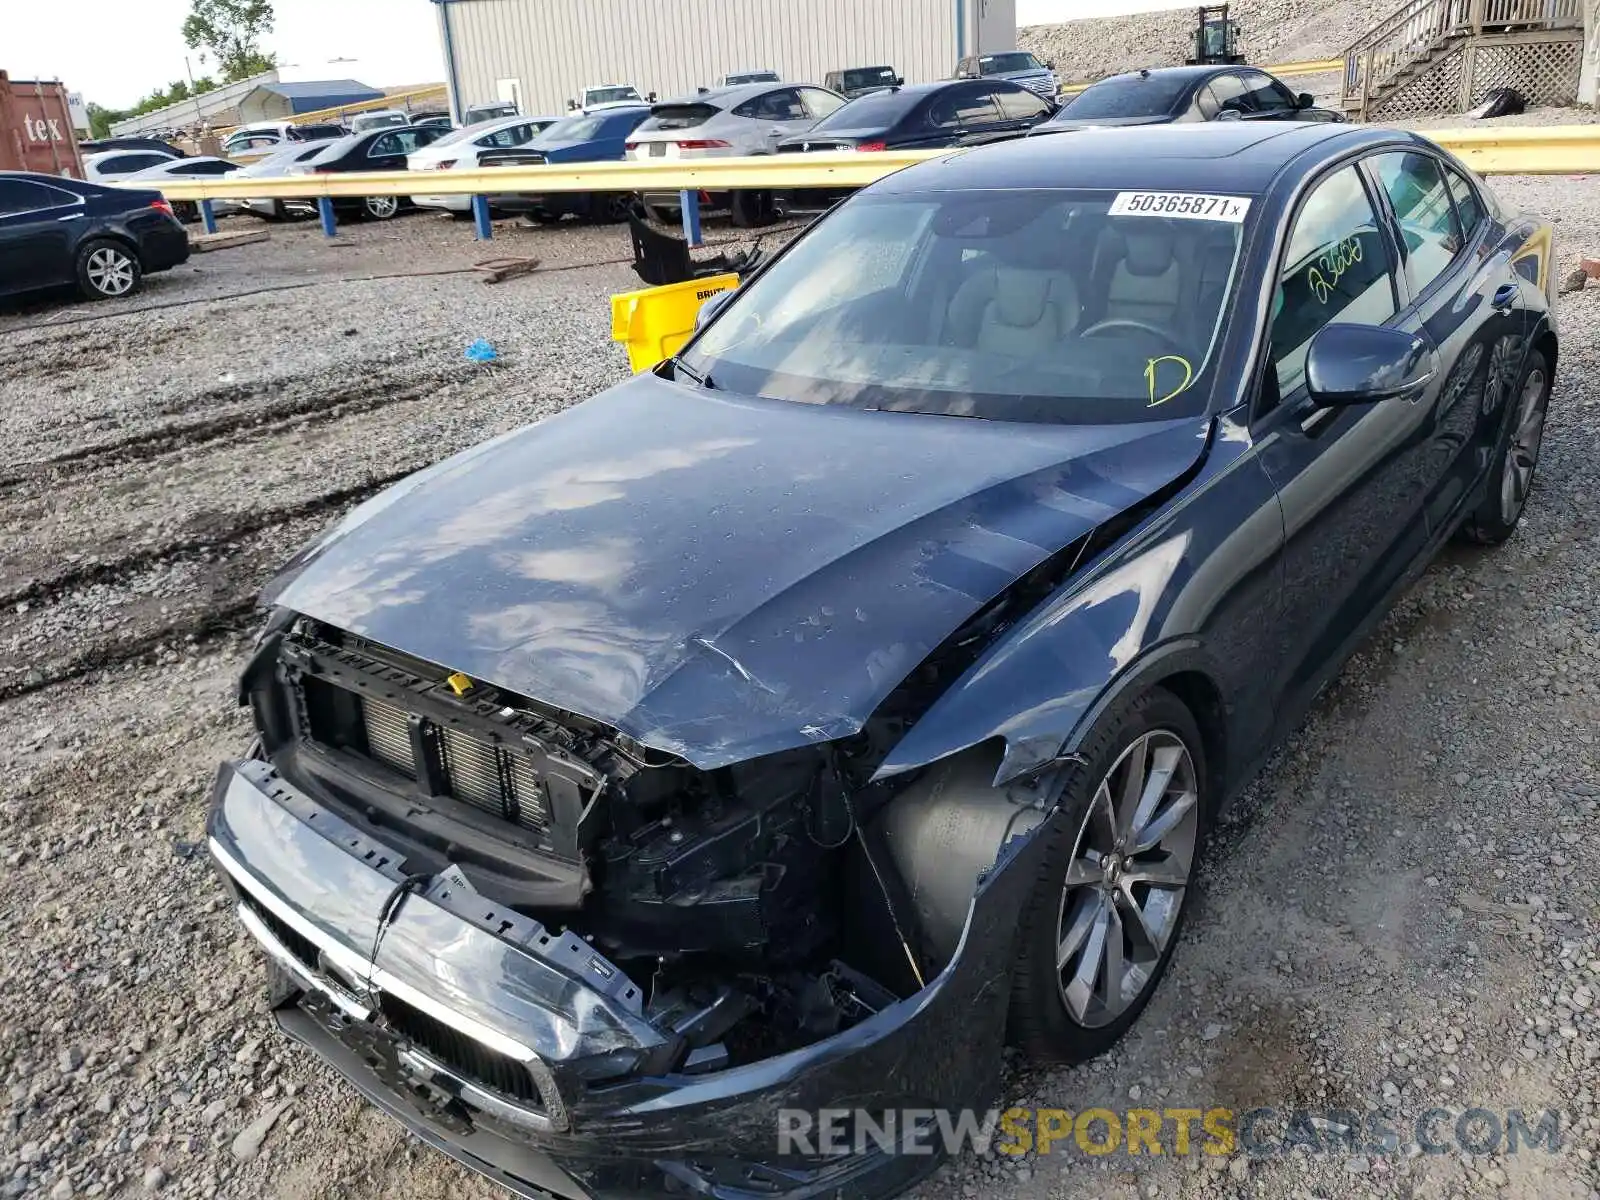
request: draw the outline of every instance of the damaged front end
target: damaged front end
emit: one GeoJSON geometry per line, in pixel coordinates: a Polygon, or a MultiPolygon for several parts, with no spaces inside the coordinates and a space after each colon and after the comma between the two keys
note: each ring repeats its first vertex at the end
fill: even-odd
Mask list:
{"type": "Polygon", "coordinates": [[[247,670],[242,688],[262,738],[256,756],[220,769],[209,822],[211,851],[238,902],[238,916],[270,956],[278,1021],[422,1138],[524,1197],[893,1195],[938,1164],[929,1151],[810,1158],[780,1153],[780,1114],[785,1111],[955,1109],[986,1105],[998,1088],[1015,915],[1035,878],[1042,839],[1029,835],[1051,821],[1048,786],[1037,779],[991,788],[997,757],[980,751],[926,772],[871,782],[895,729],[877,729],[706,771],[601,724],[461,676],[305,617],[279,612],[247,670]]]}

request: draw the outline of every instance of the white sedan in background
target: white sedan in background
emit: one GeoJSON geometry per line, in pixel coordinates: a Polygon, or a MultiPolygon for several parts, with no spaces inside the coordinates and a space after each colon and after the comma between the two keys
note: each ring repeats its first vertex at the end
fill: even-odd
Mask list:
{"type": "Polygon", "coordinates": [[[150,150],[111,150],[88,155],[84,159],[84,176],[86,181],[98,183],[112,183],[119,182],[139,172],[167,163],[182,161],[174,156],[160,151],[150,150]]]}
{"type": "MultiPolygon", "coordinates": [[[[161,189],[163,183],[174,180],[218,179],[241,171],[241,165],[225,158],[206,156],[194,156],[180,159],[172,159],[125,176],[116,182],[120,184],[161,189]]],[[[173,212],[180,220],[191,222],[199,219],[198,202],[182,199],[172,201],[173,212]]],[[[242,206],[238,200],[218,199],[212,201],[213,214],[219,216],[239,212],[242,206]]]]}
{"type": "MultiPolygon", "coordinates": [[[[517,147],[529,143],[543,131],[561,119],[555,116],[519,116],[498,118],[456,130],[427,146],[412,152],[407,158],[408,170],[419,172],[477,168],[482,150],[517,147]]],[[[463,195],[414,195],[409,199],[418,207],[463,214],[471,211],[471,196],[463,195]]]]}
{"type": "MultiPolygon", "coordinates": [[[[269,153],[264,157],[245,166],[237,173],[239,178],[257,178],[285,176],[293,173],[293,168],[314,158],[340,138],[326,138],[319,140],[286,144],[269,153]]],[[[288,212],[282,197],[252,197],[239,202],[244,210],[262,218],[278,220],[288,219],[288,212]]]]}

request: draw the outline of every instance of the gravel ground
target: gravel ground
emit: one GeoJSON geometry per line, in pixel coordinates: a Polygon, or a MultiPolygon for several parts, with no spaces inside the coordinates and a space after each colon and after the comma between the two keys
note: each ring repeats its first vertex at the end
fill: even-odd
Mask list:
{"type": "MultiPolygon", "coordinates": [[[[506,228],[491,253],[528,253],[567,268],[488,287],[468,274],[430,274],[488,256],[458,224],[421,218],[350,229],[336,248],[306,228],[275,229],[272,241],[200,258],[118,306],[41,306],[0,314],[0,433],[10,450],[0,474],[0,849],[9,892],[0,912],[0,1075],[8,1092],[0,1138],[0,1195],[485,1199],[499,1193],[406,1138],[306,1055],[290,1050],[260,1010],[261,966],[197,846],[209,776],[249,735],[230,693],[251,629],[250,600],[275,564],[339,512],[392,478],[624,378],[624,355],[609,339],[607,295],[635,285],[625,266],[578,266],[628,255],[619,230],[506,228]],[[462,350],[483,336],[501,352],[495,366],[468,364],[462,350]]],[[[1521,532],[1498,552],[1452,550],[1425,575],[1269,769],[1211,848],[1199,904],[1171,973],[1143,1021],[1114,1055],[1081,1070],[1043,1072],[1012,1063],[1006,1099],[1051,1108],[1317,1106],[1386,1113],[1403,1133],[1393,1155],[1339,1149],[1258,1159],[1060,1154],[1014,1162],[968,1155],[922,1185],[920,1199],[1217,1196],[1600,1197],[1600,748],[1600,528],[1593,522],[1600,415],[1585,375],[1600,366],[1600,289],[1563,298],[1564,356],[1538,487],[1521,532]],[[1479,1157],[1409,1153],[1409,1122],[1433,1106],[1561,1111],[1564,1150],[1479,1157]]],[[[1495,183],[1508,202],[1561,213],[1559,269],[1600,245],[1600,203],[1593,180],[1521,179],[1495,183]]]]}

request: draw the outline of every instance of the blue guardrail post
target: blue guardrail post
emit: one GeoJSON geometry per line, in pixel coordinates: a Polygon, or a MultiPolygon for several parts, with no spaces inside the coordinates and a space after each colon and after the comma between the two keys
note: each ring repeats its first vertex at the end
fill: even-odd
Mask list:
{"type": "Polygon", "coordinates": [[[680,195],[680,203],[683,229],[687,245],[692,248],[699,247],[703,244],[701,231],[699,197],[698,190],[681,190],[680,195]]]}
{"type": "Polygon", "coordinates": [[[214,234],[218,232],[218,228],[212,203],[209,199],[200,199],[199,204],[199,211],[203,226],[207,234],[214,234]]]}
{"type": "Polygon", "coordinates": [[[474,195],[471,199],[476,231],[476,240],[492,240],[493,234],[490,206],[487,196],[483,195],[474,195]]]}
{"type": "Polygon", "coordinates": [[[317,199],[318,210],[321,221],[322,230],[325,236],[331,238],[337,236],[337,226],[333,201],[331,197],[324,196],[317,199]]]}

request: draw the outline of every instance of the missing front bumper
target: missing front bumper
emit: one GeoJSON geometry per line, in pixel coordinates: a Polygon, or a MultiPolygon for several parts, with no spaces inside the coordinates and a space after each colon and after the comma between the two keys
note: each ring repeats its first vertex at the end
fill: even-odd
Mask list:
{"type": "Polygon", "coordinates": [[[435,885],[410,895],[378,937],[380,920],[404,872],[396,857],[293,788],[264,762],[222,768],[209,821],[212,852],[240,903],[240,918],[283,974],[277,1020],[291,1036],[315,1050],[372,1101],[425,1141],[524,1197],[610,1198],[694,1194],[718,1197],[891,1197],[939,1165],[937,1155],[874,1153],[841,1159],[796,1161],[779,1154],[779,1113],[843,1107],[874,1111],[981,1107],[997,1090],[1013,917],[1034,874],[1042,839],[1028,838],[985,879],[952,963],[923,990],[828,1038],[777,1057],[707,1074],[673,1074],[670,1041],[653,1026],[635,985],[578,939],[569,947],[524,917],[514,926],[468,889],[474,908],[435,885]],[[528,1071],[535,1088],[519,1097],[485,1080],[508,1060],[528,1071]]]}

